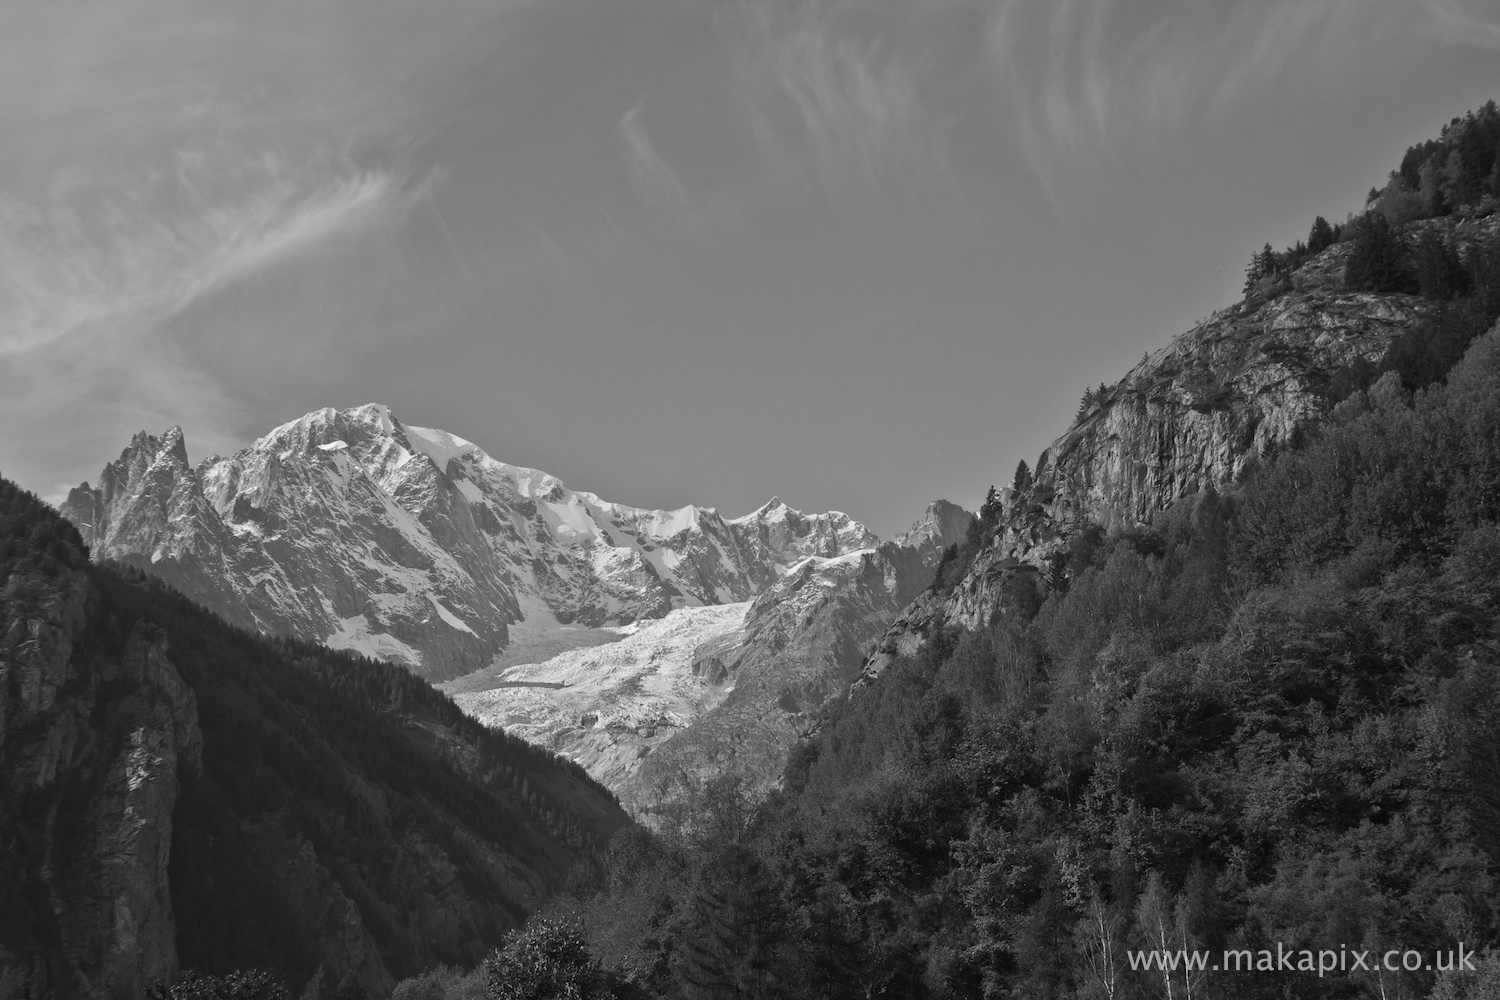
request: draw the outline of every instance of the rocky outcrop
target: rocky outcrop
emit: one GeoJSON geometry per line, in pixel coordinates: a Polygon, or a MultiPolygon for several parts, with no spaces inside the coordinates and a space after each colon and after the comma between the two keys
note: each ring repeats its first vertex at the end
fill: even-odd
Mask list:
{"type": "MultiPolygon", "coordinates": [[[[865,666],[856,690],[878,675],[895,656],[915,654],[935,628],[946,623],[971,628],[987,623],[1018,573],[1046,575],[1058,550],[1086,522],[1113,528],[1141,524],[1186,494],[1233,484],[1248,466],[1286,447],[1328,411],[1328,387],[1338,374],[1361,361],[1375,365],[1393,341],[1432,313],[1433,303],[1413,296],[1352,291],[1344,288],[1343,275],[1351,244],[1330,247],[1291,274],[1290,289],[1269,297],[1257,294],[1208,318],[1135,366],[1120,382],[1100,393],[1038,460],[1033,484],[1020,494],[1003,490],[1005,517],[960,582],[947,591],[923,593],[881,637],[865,666]]],[[[1425,225],[1453,225],[1436,219],[1425,225]]]]}
{"type": "Polygon", "coordinates": [[[1245,302],[1217,314],[1147,358],[1102,396],[1039,458],[1031,501],[1065,522],[1070,512],[1112,525],[1141,523],[1184,494],[1234,481],[1248,461],[1272,454],[1327,410],[1326,391],[1334,374],[1358,360],[1377,363],[1390,343],[1428,313],[1432,305],[1414,297],[1343,291],[1329,263],[1345,255],[1347,244],[1332,248],[1297,275],[1301,290],[1261,303],[1245,302]],[[1304,271],[1333,272],[1328,283],[1312,280],[1304,271]]]}
{"type": "Polygon", "coordinates": [[[236,624],[268,633],[288,634],[404,664],[428,678],[447,679],[484,667],[508,645],[510,625],[596,627],[661,617],[673,608],[738,602],[753,598],[804,557],[832,557],[878,544],[868,529],[839,512],[806,516],[775,500],[742,518],[726,519],[711,508],[648,510],[609,503],[593,494],[570,490],[550,474],[497,462],[468,441],[445,432],[402,425],[386,408],[374,404],[343,411],[321,410],[284,425],[229,458],[212,457],[192,468],[178,427],[158,438],[140,433],[93,485],[73,489],[62,509],[99,558],[120,560],[156,574],[236,624]]]}
{"type": "Polygon", "coordinates": [[[0,977],[9,976],[18,996],[23,981],[37,997],[53,989],[62,997],[135,995],[158,979],[169,981],[177,972],[176,933],[168,874],[179,769],[200,769],[202,744],[194,695],[170,661],[165,636],[147,624],[133,628],[119,650],[101,649],[88,641],[87,619],[91,590],[86,570],[73,565],[50,576],[32,567],[12,572],[0,592],[0,838],[8,931],[0,942],[0,977]]]}

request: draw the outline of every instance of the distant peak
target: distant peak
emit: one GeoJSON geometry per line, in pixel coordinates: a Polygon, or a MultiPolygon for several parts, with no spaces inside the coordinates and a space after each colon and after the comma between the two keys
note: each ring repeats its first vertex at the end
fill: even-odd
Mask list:
{"type": "Polygon", "coordinates": [[[938,499],[929,503],[922,517],[913,524],[908,531],[894,539],[898,545],[912,547],[919,546],[929,540],[946,546],[962,539],[967,531],[974,515],[960,506],[945,499],[938,499]]]}
{"type": "Polygon", "coordinates": [[[169,453],[176,463],[183,467],[188,467],[188,462],[184,432],[181,426],[174,425],[163,434],[159,454],[169,453]]]}
{"type": "Polygon", "coordinates": [[[172,460],[174,464],[186,467],[188,463],[183,428],[175,425],[166,430],[160,437],[153,436],[144,430],[138,431],[132,438],[130,444],[121,454],[121,461],[125,461],[136,455],[146,455],[153,462],[165,456],[172,460]]]}
{"type": "Polygon", "coordinates": [[[327,407],[311,411],[296,419],[280,425],[256,441],[254,448],[282,452],[289,449],[308,452],[335,441],[344,440],[351,446],[362,440],[389,438],[402,447],[406,447],[404,428],[385,404],[368,403],[343,410],[327,407]]]}
{"type": "Polygon", "coordinates": [[[372,402],[354,408],[345,412],[351,417],[358,417],[363,422],[373,422],[379,424],[382,431],[389,433],[400,425],[399,421],[393,416],[389,407],[384,404],[372,402]]]}
{"type": "Polygon", "coordinates": [[[944,499],[937,499],[930,503],[925,511],[928,516],[939,519],[953,519],[964,521],[975,516],[960,505],[944,499]]]}

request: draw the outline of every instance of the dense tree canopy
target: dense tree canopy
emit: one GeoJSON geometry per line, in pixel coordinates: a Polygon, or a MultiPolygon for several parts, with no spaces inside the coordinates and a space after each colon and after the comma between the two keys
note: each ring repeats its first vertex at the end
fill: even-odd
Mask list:
{"type": "Polygon", "coordinates": [[[1080,533],[1060,587],[1033,604],[1001,609],[986,629],[940,634],[854,697],[834,705],[787,765],[784,789],[756,810],[719,788],[688,831],[630,835],[574,897],[596,952],[657,995],[748,997],[1166,996],[1244,997],[1467,994],[1472,980],[1424,970],[1321,977],[1290,971],[1132,970],[1127,949],[1416,948],[1427,954],[1500,942],[1500,630],[1500,331],[1478,339],[1441,384],[1413,396],[1393,373],[1344,400],[1321,431],[1229,492],[1190,495],[1142,531],[1080,533]]]}
{"type": "MultiPolygon", "coordinates": [[[[1145,526],[1111,532],[1082,525],[1049,575],[1008,570],[1004,599],[982,629],[938,629],[915,655],[896,659],[875,682],[832,704],[790,756],[779,791],[757,805],[731,783],[708,785],[680,829],[624,831],[558,907],[580,918],[591,954],[645,994],[666,997],[1434,997],[1446,1000],[1500,996],[1500,873],[1500,328],[1500,245],[1481,228],[1423,227],[1422,220],[1463,211],[1481,219],[1500,195],[1500,115],[1491,103],[1410,152],[1365,215],[1342,227],[1317,218],[1305,243],[1254,255],[1246,294],[1276,294],[1305,260],[1345,240],[1348,284],[1378,293],[1420,294],[1436,304],[1431,318],[1396,340],[1380,362],[1356,361],[1331,380],[1329,417],[1281,453],[1253,463],[1245,481],[1185,497],[1145,526]],[[1252,972],[1132,964],[1142,950],[1262,954],[1281,947],[1313,951],[1418,949],[1438,967],[1353,969],[1326,976],[1274,965],[1252,972]],[[1475,972],[1443,970],[1459,947],[1481,952],[1475,972]]],[[[1029,503],[1032,470],[1020,464],[1008,507],[976,521],[974,535],[946,552],[935,588],[955,586],[988,536],[1029,503]]]]}

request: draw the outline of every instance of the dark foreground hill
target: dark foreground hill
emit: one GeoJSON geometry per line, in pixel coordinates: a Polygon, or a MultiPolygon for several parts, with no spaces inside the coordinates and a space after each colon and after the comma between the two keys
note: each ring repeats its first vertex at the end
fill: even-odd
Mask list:
{"type": "Polygon", "coordinates": [[[251,966],[269,970],[295,990],[321,967],[328,982],[382,996],[398,979],[439,962],[472,964],[562,884],[575,862],[596,852],[626,820],[612,796],[571,763],[470,721],[445,697],[404,669],[297,641],[264,639],[234,628],[138,571],[91,563],[75,529],[31,495],[0,479],[0,901],[0,996],[124,996],[187,968],[213,974],[251,966]]]}

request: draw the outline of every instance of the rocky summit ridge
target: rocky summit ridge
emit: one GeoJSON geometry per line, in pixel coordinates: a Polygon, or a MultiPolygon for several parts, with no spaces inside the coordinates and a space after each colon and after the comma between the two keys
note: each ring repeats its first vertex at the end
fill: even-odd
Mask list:
{"type": "Polygon", "coordinates": [[[673,608],[749,601],[806,557],[835,557],[880,543],[865,527],[839,511],[805,516],[776,499],[742,518],[726,519],[711,507],[648,510],[607,502],[594,494],[569,489],[553,475],[496,461],[472,443],[447,432],[404,425],[384,405],[370,404],[346,410],[323,409],[284,424],[237,453],[190,465],[180,427],[156,437],[141,432],[92,485],[72,489],[61,510],[79,529],[95,556],[145,567],[237,625],[272,633],[285,633],[401,663],[434,681],[454,677],[486,665],[508,645],[511,625],[601,627],[661,617],[673,608]]]}

